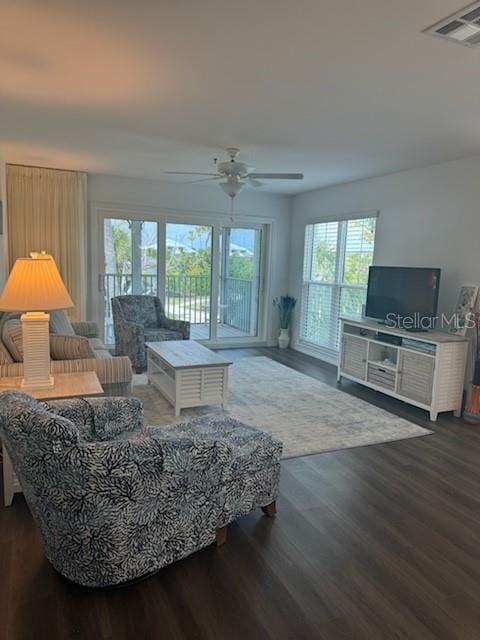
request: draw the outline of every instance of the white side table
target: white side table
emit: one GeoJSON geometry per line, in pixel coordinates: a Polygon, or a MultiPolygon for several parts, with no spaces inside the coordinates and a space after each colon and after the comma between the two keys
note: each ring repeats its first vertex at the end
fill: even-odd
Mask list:
{"type": "MultiPolygon", "coordinates": [[[[90,396],[102,396],[104,392],[102,387],[95,372],[81,372],[79,373],[57,373],[54,377],[54,387],[50,389],[40,390],[32,390],[27,393],[38,400],[46,400],[63,399],[90,396]]],[[[4,506],[11,506],[14,494],[23,490],[15,474],[7,451],[2,442],[3,469],[4,506]]],[[[21,377],[11,377],[7,378],[0,378],[0,392],[15,390],[21,390],[21,377]]]]}

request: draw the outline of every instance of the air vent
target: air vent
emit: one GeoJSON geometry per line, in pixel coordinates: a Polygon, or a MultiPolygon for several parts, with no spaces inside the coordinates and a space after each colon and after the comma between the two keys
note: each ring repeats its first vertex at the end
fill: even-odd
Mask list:
{"type": "Polygon", "coordinates": [[[464,8],[424,30],[423,32],[469,47],[476,47],[480,46],[480,2],[477,2],[464,8]]]}

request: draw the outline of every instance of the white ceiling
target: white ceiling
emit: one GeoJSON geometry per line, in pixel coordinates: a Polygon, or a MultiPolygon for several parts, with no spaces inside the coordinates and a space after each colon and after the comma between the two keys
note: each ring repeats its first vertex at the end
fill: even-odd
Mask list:
{"type": "Polygon", "coordinates": [[[213,157],[221,157],[224,146],[241,146],[243,159],[262,171],[298,171],[306,174],[303,183],[271,182],[265,190],[290,193],[480,153],[480,49],[470,49],[419,33],[424,28],[462,7],[462,0],[328,0],[135,0],[118,0],[102,3],[97,0],[2,0],[0,11],[0,143],[7,161],[167,180],[164,170],[210,171],[213,157]]]}

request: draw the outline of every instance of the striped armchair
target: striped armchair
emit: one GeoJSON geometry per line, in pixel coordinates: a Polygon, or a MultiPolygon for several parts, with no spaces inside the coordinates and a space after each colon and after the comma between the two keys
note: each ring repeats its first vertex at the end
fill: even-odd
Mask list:
{"type": "MultiPolygon", "coordinates": [[[[113,357],[98,336],[98,328],[96,322],[85,321],[70,323],[73,330],[72,334],[51,334],[51,349],[61,352],[69,353],[69,358],[61,355],[56,359],[51,359],[51,373],[68,373],[92,371],[96,372],[105,394],[109,396],[129,396],[131,392],[132,369],[129,357],[113,357]],[[81,345],[78,336],[82,336],[84,340],[81,345]]],[[[23,354],[13,353],[4,341],[2,332],[7,322],[16,318],[18,323],[18,314],[0,314],[0,377],[16,377],[23,376],[23,354]]],[[[21,341],[21,327],[18,327],[19,343],[17,347],[17,351],[22,348],[21,341]]]]}

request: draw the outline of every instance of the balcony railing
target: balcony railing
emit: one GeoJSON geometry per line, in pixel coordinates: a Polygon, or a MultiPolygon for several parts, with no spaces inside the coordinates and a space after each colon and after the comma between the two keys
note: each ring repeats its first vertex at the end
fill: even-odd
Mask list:
{"type": "Polygon", "coordinates": [[[231,326],[246,332],[251,332],[252,323],[252,281],[237,278],[227,277],[221,280],[220,287],[219,323],[231,326]]]}
{"type": "Polygon", "coordinates": [[[209,275],[200,275],[196,276],[182,275],[167,275],[165,282],[165,304],[167,316],[177,319],[189,321],[193,324],[207,324],[209,319],[210,311],[210,295],[211,281],[209,275]]]}
{"type": "MultiPolygon", "coordinates": [[[[167,275],[165,281],[165,297],[164,306],[168,317],[189,321],[192,324],[208,325],[210,320],[211,279],[209,275],[167,275]]],[[[252,281],[243,279],[227,277],[220,277],[219,290],[218,323],[228,326],[249,334],[252,326],[252,281]]],[[[111,298],[115,296],[132,294],[132,274],[112,274],[103,274],[105,333],[105,340],[112,345],[114,341],[111,308],[111,298]]],[[[157,275],[147,274],[142,274],[140,279],[141,285],[141,293],[147,295],[157,295],[158,291],[157,275]]]]}

